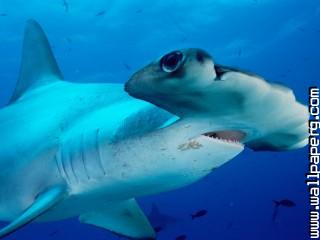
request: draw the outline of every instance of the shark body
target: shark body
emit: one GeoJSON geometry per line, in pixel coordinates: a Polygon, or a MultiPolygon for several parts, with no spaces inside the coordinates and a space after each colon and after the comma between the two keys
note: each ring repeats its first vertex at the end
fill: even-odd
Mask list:
{"type": "Polygon", "coordinates": [[[187,122],[172,123],[177,121],[178,117],[169,113],[146,102],[132,98],[125,93],[122,84],[77,84],[64,81],[52,53],[44,33],[38,23],[32,20],[26,26],[20,75],[15,92],[9,105],[0,111],[0,130],[2,138],[2,146],[0,150],[0,178],[2,182],[0,189],[0,219],[12,222],[0,231],[0,237],[8,234],[33,220],[42,221],[58,220],[76,216],[83,222],[105,228],[116,233],[135,238],[155,237],[155,232],[133,198],[156,193],[181,187],[197,180],[232,158],[243,150],[243,145],[218,142],[204,136],[197,136],[198,140],[189,138],[194,135],[194,131],[185,131],[187,122]],[[216,153],[214,161],[211,155],[215,148],[226,148],[225,152],[216,153]],[[188,150],[180,149],[183,144],[190,145],[188,150]]]}
{"type": "MultiPolygon", "coordinates": [[[[135,201],[136,197],[163,192],[181,187],[197,181],[236,156],[244,149],[243,135],[233,131],[222,138],[212,137],[212,131],[221,129],[221,125],[208,120],[203,111],[187,117],[164,106],[158,107],[147,102],[132,98],[123,91],[124,86],[120,84],[81,84],[64,81],[44,33],[38,23],[30,19],[26,27],[20,76],[10,104],[6,107],[0,110],[0,133],[2,137],[0,153],[0,178],[1,182],[0,193],[0,220],[12,222],[0,231],[0,237],[6,236],[31,221],[47,221],[63,219],[78,216],[81,222],[101,227],[122,235],[138,239],[155,238],[155,233],[151,225],[135,201]]],[[[301,129],[303,137],[299,136],[299,143],[306,137],[301,129]]],[[[302,147],[302,143],[291,148],[302,147]]]]}

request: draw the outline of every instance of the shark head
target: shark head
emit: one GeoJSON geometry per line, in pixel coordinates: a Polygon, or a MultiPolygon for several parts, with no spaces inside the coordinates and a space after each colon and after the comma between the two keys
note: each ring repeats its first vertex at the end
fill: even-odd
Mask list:
{"type": "Polygon", "coordinates": [[[214,63],[210,55],[205,51],[198,49],[183,49],[185,50],[174,51],[167,54],[153,62],[134,74],[130,80],[126,83],[126,89],[129,94],[134,97],[146,100],[169,110],[175,114],[180,111],[180,115],[182,114],[181,110],[183,107],[181,98],[189,98],[189,101],[193,101],[190,98],[196,97],[194,93],[201,91],[211,84],[217,77],[214,63]],[[178,94],[180,103],[176,102],[178,94]]]}
{"type": "Polygon", "coordinates": [[[188,119],[195,124],[207,131],[205,135],[222,139],[232,139],[240,141],[255,150],[270,150],[275,151],[299,148],[307,144],[308,130],[307,125],[309,116],[307,108],[296,100],[292,90],[282,85],[268,82],[261,77],[232,67],[225,66],[215,63],[212,57],[202,49],[184,49],[171,52],[154,61],[134,74],[124,88],[131,96],[148,101],[184,119],[188,119]],[[204,125],[211,123],[211,130],[204,125]]]}

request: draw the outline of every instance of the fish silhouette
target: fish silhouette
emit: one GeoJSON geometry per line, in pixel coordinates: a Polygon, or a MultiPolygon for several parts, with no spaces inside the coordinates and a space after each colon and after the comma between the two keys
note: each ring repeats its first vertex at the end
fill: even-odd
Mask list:
{"type": "Polygon", "coordinates": [[[103,10],[99,12],[94,16],[101,16],[105,15],[106,11],[104,10],[103,10]]]}
{"type": "Polygon", "coordinates": [[[69,2],[68,4],[67,0],[63,0],[62,3],[63,1],[63,6],[65,10],[65,12],[69,12],[69,2]]]}
{"type": "Polygon", "coordinates": [[[195,218],[199,218],[204,216],[207,215],[208,211],[204,209],[200,210],[196,212],[191,215],[193,221],[195,218]]]}
{"type": "Polygon", "coordinates": [[[286,199],[282,199],[284,200],[273,200],[273,201],[275,205],[273,214],[272,218],[273,222],[275,221],[278,215],[279,209],[280,206],[290,208],[295,207],[296,205],[292,200],[286,199]]]}
{"type": "Polygon", "coordinates": [[[131,70],[131,66],[127,63],[123,63],[123,67],[124,66],[126,70],[131,70]]]}
{"type": "Polygon", "coordinates": [[[187,238],[187,236],[185,235],[180,235],[175,238],[177,240],[186,240],[187,238]]]}
{"type": "Polygon", "coordinates": [[[57,230],[53,231],[48,235],[51,237],[52,237],[58,234],[59,231],[57,230]]]}

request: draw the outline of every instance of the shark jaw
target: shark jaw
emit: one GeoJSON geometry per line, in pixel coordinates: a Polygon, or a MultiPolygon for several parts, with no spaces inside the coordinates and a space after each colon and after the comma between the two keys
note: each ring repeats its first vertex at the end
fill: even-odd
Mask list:
{"type": "Polygon", "coordinates": [[[208,132],[201,135],[211,138],[209,139],[212,139],[229,143],[234,144],[243,145],[242,141],[243,141],[246,135],[244,132],[240,131],[230,131],[226,130],[226,131],[216,131],[208,132]]]}
{"type": "Polygon", "coordinates": [[[141,137],[127,140],[118,145],[113,146],[113,151],[108,151],[108,154],[117,152],[116,162],[122,159],[127,159],[131,156],[135,156],[133,164],[142,168],[131,167],[125,172],[126,180],[128,183],[127,194],[133,194],[136,196],[141,196],[158,193],[175,189],[188,185],[200,179],[210,173],[214,169],[218,168],[235,157],[244,150],[244,145],[240,142],[243,135],[235,131],[227,132],[229,131],[206,132],[203,133],[199,132],[199,126],[186,120],[181,120],[165,128],[160,129],[141,137]]]}
{"type": "Polygon", "coordinates": [[[206,119],[223,132],[210,135],[231,140],[240,140],[247,146],[255,150],[268,150],[275,151],[288,150],[302,147],[307,144],[308,132],[308,120],[309,116],[307,107],[297,101],[291,89],[279,84],[271,83],[254,74],[230,67],[216,64],[208,53],[200,49],[182,49],[167,54],[136,72],[126,83],[125,90],[132,96],[150,102],[182,118],[197,119],[206,119]],[[228,131],[237,131],[233,138],[233,133],[228,131]]]}

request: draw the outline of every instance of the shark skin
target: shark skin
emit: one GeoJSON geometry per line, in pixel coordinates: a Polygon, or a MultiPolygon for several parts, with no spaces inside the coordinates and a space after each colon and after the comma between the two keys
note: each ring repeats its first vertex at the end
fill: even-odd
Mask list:
{"type": "Polygon", "coordinates": [[[244,147],[242,143],[215,139],[205,135],[203,127],[214,131],[214,125],[205,122],[198,126],[188,119],[181,118],[147,102],[132,98],[125,93],[123,84],[70,83],[64,80],[43,31],[37,22],[30,20],[26,25],[20,74],[16,89],[9,104],[0,111],[0,133],[1,137],[0,160],[0,220],[11,222],[0,231],[0,239],[33,221],[52,221],[78,216],[81,222],[101,227],[120,235],[138,239],[155,238],[155,233],[150,223],[139,207],[134,198],[176,189],[195,182],[230,160],[243,151],[244,147]]]}

